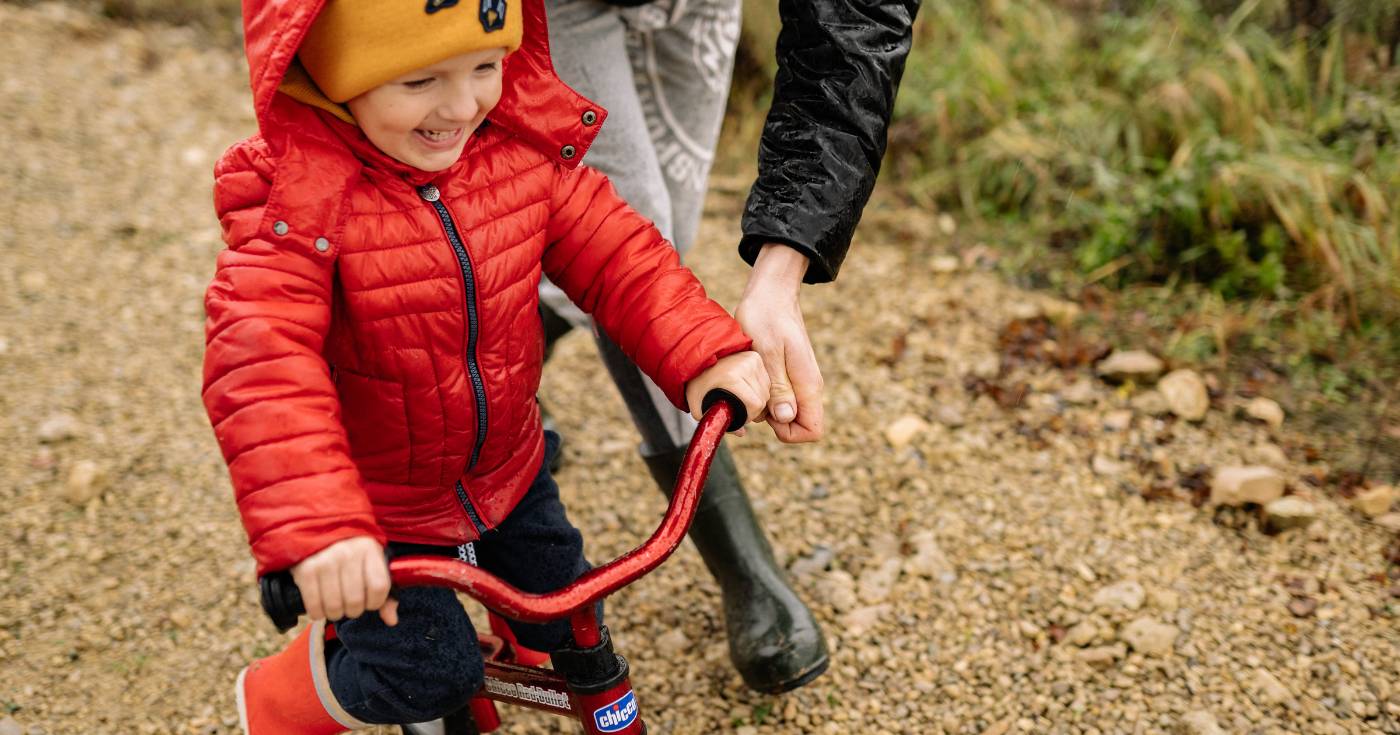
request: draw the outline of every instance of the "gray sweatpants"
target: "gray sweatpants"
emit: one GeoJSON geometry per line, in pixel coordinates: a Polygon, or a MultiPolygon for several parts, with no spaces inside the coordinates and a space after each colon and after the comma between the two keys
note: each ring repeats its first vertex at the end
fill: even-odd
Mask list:
{"type": "MultiPolygon", "coordinates": [[[[583,162],[606,174],[624,199],[656,225],[683,255],[692,246],[702,211],[709,173],[722,122],[740,30],[740,0],[662,0],[632,8],[621,8],[596,0],[546,0],[552,53],[557,72],[565,82],[609,111],[608,118],[583,162]]],[[[607,338],[598,336],[599,349],[650,452],[661,453],[688,443],[695,426],[689,415],[676,410],[664,396],[607,338]]],[[[541,301],[578,326],[588,324],[587,317],[548,281],[541,286],[541,301]]]]}

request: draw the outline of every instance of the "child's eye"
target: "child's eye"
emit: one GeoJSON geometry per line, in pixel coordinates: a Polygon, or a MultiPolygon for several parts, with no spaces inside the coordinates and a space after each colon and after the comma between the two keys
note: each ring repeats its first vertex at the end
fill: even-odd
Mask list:
{"type": "Polygon", "coordinates": [[[478,73],[485,73],[494,72],[499,66],[499,62],[487,62],[477,66],[475,70],[478,73]]]}
{"type": "Polygon", "coordinates": [[[403,85],[411,89],[420,89],[427,86],[435,79],[430,77],[404,82],[403,85]]]}

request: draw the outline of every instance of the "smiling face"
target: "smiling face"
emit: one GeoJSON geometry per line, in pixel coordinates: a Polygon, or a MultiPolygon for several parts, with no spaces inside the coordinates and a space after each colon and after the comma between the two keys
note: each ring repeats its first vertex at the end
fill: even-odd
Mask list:
{"type": "Polygon", "coordinates": [[[500,100],[502,92],[502,61],[506,54],[506,48],[495,48],[456,56],[404,75],[350,100],[346,103],[358,124],[372,143],[394,159],[424,171],[434,172],[448,169],[459,159],[468,138],[500,100]]]}

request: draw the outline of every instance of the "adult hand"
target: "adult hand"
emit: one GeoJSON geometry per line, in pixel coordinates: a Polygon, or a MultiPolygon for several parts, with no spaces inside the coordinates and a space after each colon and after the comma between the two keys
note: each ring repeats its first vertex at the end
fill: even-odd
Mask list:
{"type": "Polygon", "coordinates": [[[291,573],[300,591],[308,616],[313,619],[337,620],[345,617],[357,618],[367,610],[378,610],[381,619],[389,626],[397,625],[397,600],[389,596],[391,583],[384,551],[376,540],[367,536],[357,536],[337,542],[308,557],[293,567],[291,573]]]}
{"type": "Polygon", "coordinates": [[[797,250],[783,244],[768,243],[760,251],[735,314],[763,361],[771,382],[771,392],[766,419],[779,439],[786,443],[815,442],[823,435],[823,380],[804,322],[798,298],[800,287],[808,265],[808,258],[797,250]]]}

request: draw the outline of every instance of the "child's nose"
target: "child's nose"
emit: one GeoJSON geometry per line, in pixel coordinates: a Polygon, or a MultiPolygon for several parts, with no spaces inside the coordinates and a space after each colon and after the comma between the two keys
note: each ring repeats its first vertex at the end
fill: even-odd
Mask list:
{"type": "Polygon", "coordinates": [[[453,89],[439,113],[447,120],[458,123],[468,123],[474,120],[481,108],[474,90],[469,84],[453,89]]]}

